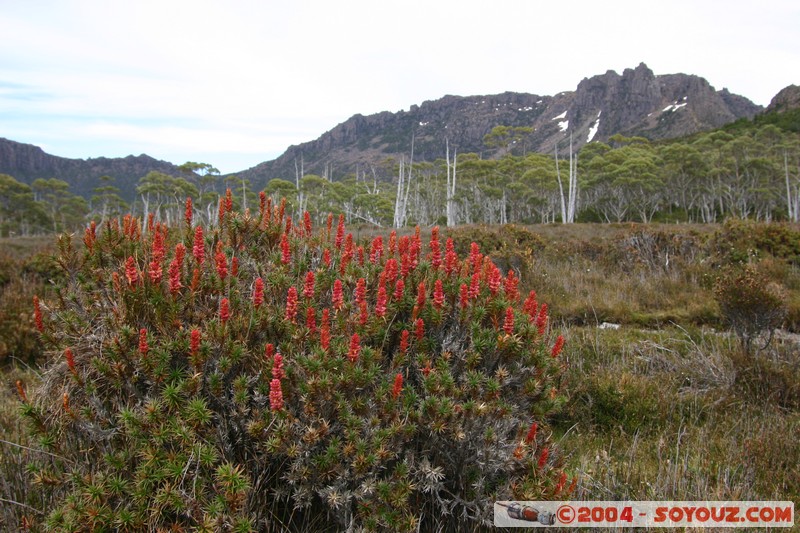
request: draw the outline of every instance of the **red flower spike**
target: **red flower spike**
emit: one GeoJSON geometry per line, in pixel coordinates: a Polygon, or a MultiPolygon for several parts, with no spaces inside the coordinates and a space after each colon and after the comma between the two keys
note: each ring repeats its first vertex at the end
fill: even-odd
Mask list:
{"type": "Polygon", "coordinates": [[[65,357],[69,371],[74,375],[76,374],[76,368],[74,359],[74,355],[71,349],[67,347],[64,352],[65,357]]]}
{"type": "Polygon", "coordinates": [[[236,277],[238,277],[239,263],[238,257],[234,256],[231,260],[231,276],[236,277]]]}
{"type": "Polygon", "coordinates": [[[275,349],[274,344],[270,343],[267,343],[265,347],[265,359],[269,362],[271,363],[275,354],[275,349]]]}
{"type": "Polygon", "coordinates": [[[281,383],[279,379],[272,379],[270,383],[270,391],[269,395],[270,403],[270,409],[273,411],[280,411],[284,408],[284,403],[281,383]]]}
{"type": "Polygon", "coordinates": [[[152,284],[159,284],[162,278],[163,272],[163,268],[160,262],[154,260],[150,262],[148,272],[149,278],[152,284]]]}
{"type": "Polygon", "coordinates": [[[85,229],[84,242],[86,246],[90,253],[94,252],[93,251],[93,246],[96,240],[96,221],[92,220],[89,227],[85,229]]]}
{"type": "Polygon", "coordinates": [[[125,271],[126,279],[128,280],[129,286],[134,286],[138,284],[139,279],[139,275],[134,258],[131,256],[129,256],[126,261],[125,266],[125,271]]]}
{"type": "Polygon", "coordinates": [[[560,354],[564,345],[564,339],[562,335],[559,335],[556,340],[551,352],[551,357],[556,358],[560,354]]]}
{"type": "Polygon", "coordinates": [[[558,482],[554,490],[554,495],[556,495],[560,494],[564,487],[566,482],[567,477],[566,473],[562,471],[558,482]]]}
{"type": "Polygon", "coordinates": [[[182,287],[181,278],[181,272],[183,259],[185,251],[184,245],[179,243],[176,247],[175,256],[171,262],[168,269],[169,281],[169,290],[172,295],[176,295],[182,287]]]}
{"type": "Polygon", "coordinates": [[[577,478],[576,476],[572,478],[570,485],[567,490],[567,494],[569,495],[573,493],[575,491],[577,483],[577,478]]]}
{"type": "Polygon", "coordinates": [[[409,331],[404,329],[401,334],[400,342],[399,347],[399,352],[402,354],[406,354],[408,350],[409,344],[409,338],[410,334],[409,331]]]}
{"type": "Polygon", "coordinates": [[[445,255],[445,272],[448,277],[452,276],[458,269],[458,264],[459,260],[457,255],[455,251],[447,251],[445,255]]]}
{"type": "Polygon", "coordinates": [[[475,272],[472,276],[468,295],[470,300],[477,299],[480,293],[480,272],[475,272]]]}
{"type": "Polygon", "coordinates": [[[187,197],[185,205],[185,209],[184,218],[186,223],[189,228],[192,224],[193,212],[193,207],[191,197],[187,197]]]}
{"type": "Polygon", "coordinates": [[[507,299],[513,302],[519,300],[519,293],[518,288],[519,280],[516,276],[513,269],[509,269],[507,276],[504,282],[504,289],[507,299]]]}
{"type": "Polygon", "coordinates": [[[358,334],[354,333],[351,338],[349,349],[347,356],[351,363],[355,363],[359,356],[361,351],[360,338],[358,334]]]}
{"type": "Polygon", "coordinates": [[[221,246],[218,246],[218,250],[214,257],[217,273],[221,280],[225,280],[227,276],[228,272],[228,268],[227,257],[223,251],[222,252],[221,246]]]}
{"type": "Polygon", "coordinates": [[[421,340],[424,336],[424,322],[422,318],[418,318],[415,322],[415,336],[417,340],[421,340]]]}
{"type": "Polygon", "coordinates": [[[394,300],[398,300],[402,299],[404,291],[405,285],[403,278],[398,278],[396,282],[393,296],[394,300]]]}
{"type": "Polygon", "coordinates": [[[314,297],[315,283],[315,276],[313,271],[309,271],[305,277],[305,282],[304,286],[303,293],[304,298],[308,299],[312,299],[314,297]]]}
{"type": "Polygon", "coordinates": [[[276,353],[273,358],[273,365],[271,373],[273,379],[283,379],[285,376],[285,372],[283,362],[283,357],[280,353],[276,353]]]}
{"type": "Polygon", "coordinates": [[[290,216],[286,218],[285,229],[284,233],[287,235],[290,235],[292,230],[293,225],[291,216],[290,216]]]}
{"type": "Polygon", "coordinates": [[[546,303],[541,305],[538,315],[537,314],[536,323],[539,335],[543,335],[546,329],[548,320],[548,307],[546,303]]]}
{"type": "Polygon", "coordinates": [[[339,270],[341,275],[344,275],[352,257],[352,253],[345,249],[342,253],[340,259],[340,266],[339,270]]]}
{"type": "Polygon", "coordinates": [[[311,237],[313,229],[311,217],[310,213],[306,210],[303,215],[303,217],[305,236],[311,237]]]}
{"type": "Polygon", "coordinates": [[[438,234],[439,228],[437,226],[433,228],[432,233],[430,244],[431,254],[431,265],[434,269],[438,270],[441,265],[441,254],[440,243],[438,239],[438,234]]]}
{"type": "Polygon", "coordinates": [[[529,317],[530,321],[532,321],[536,318],[538,311],[537,295],[535,291],[531,290],[525,300],[523,304],[523,310],[529,317]]]}
{"type": "Polygon", "coordinates": [[[392,392],[393,399],[397,399],[400,395],[402,391],[403,383],[403,377],[401,373],[397,373],[395,377],[392,392]]]}
{"type": "Polygon", "coordinates": [[[390,234],[389,241],[389,254],[390,256],[394,256],[397,250],[397,234],[395,230],[392,230],[390,234]]]}
{"type": "Polygon", "coordinates": [[[282,198],[280,203],[278,207],[276,223],[280,225],[284,222],[283,221],[285,214],[286,202],[286,198],[282,198]]]}
{"type": "Polygon", "coordinates": [[[191,284],[190,288],[192,292],[196,292],[199,287],[200,282],[201,272],[199,268],[194,268],[193,273],[191,284]]]}
{"type": "Polygon", "coordinates": [[[325,264],[326,268],[330,268],[332,260],[331,262],[330,250],[326,248],[323,251],[323,263],[325,264]]]}
{"type": "Polygon", "coordinates": [[[424,282],[420,282],[417,289],[417,296],[416,303],[417,307],[421,310],[424,306],[426,302],[426,288],[424,282]]]}
{"type": "Polygon", "coordinates": [[[306,326],[312,334],[316,334],[317,330],[316,321],[316,310],[312,307],[308,307],[306,311],[306,326]]]}
{"type": "Polygon", "coordinates": [[[383,254],[383,241],[382,236],[379,235],[373,239],[371,244],[370,255],[370,263],[377,264],[380,260],[383,254]]]}
{"type": "Polygon", "coordinates": [[[494,296],[498,294],[501,284],[502,280],[502,276],[498,268],[494,264],[490,263],[489,269],[488,279],[487,283],[491,294],[494,296]]]}
{"type": "Polygon", "coordinates": [[[175,253],[174,258],[181,266],[185,257],[186,247],[182,243],[178,243],[175,248],[175,253]]]}
{"type": "Polygon", "coordinates": [[[281,246],[281,260],[282,264],[287,265],[291,262],[291,250],[289,241],[286,233],[283,233],[281,237],[280,248],[281,246]]]}
{"type": "Polygon", "coordinates": [[[332,213],[329,213],[327,217],[326,228],[326,239],[330,240],[331,231],[332,227],[333,215],[332,213]]]}
{"type": "Polygon", "coordinates": [[[330,344],[330,322],[329,317],[330,313],[329,309],[323,309],[322,320],[320,332],[320,346],[322,347],[323,351],[327,352],[329,348],[330,344]]]}
{"type": "Polygon", "coordinates": [[[71,416],[72,412],[70,408],[69,397],[68,393],[64,391],[62,398],[62,405],[64,410],[67,414],[71,416]]]}
{"type": "Polygon", "coordinates": [[[36,327],[39,332],[43,332],[44,328],[43,319],[39,299],[37,295],[33,295],[34,318],[34,322],[36,327]]]}
{"type": "Polygon", "coordinates": [[[219,197],[218,216],[218,222],[219,226],[222,226],[224,222],[225,214],[226,211],[225,206],[225,201],[223,197],[219,197]]]}
{"type": "Polygon", "coordinates": [[[341,310],[343,306],[343,292],[342,283],[340,279],[336,279],[333,286],[332,301],[332,305],[335,310],[341,310]]]}
{"type": "Polygon", "coordinates": [[[413,262],[412,257],[408,250],[407,250],[400,254],[401,266],[400,270],[402,278],[407,278],[409,274],[412,269],[412,264],[413,262]]]}
{"type": "Polygon", "coordinates": [[[224,325],[229,319],[230,317],[229,301],[227,298],[223,298],[220,303],[220,307],[219,311],[220,319],[224,325]]]}
{"type": "Polygon", "coordinates": [[[359,307],[359,325],[364,326],[367,322],[369,317],[368,312],[367,301],[362,301],[358,303],[359,307]]]}
{"type": "Polygon", "coordinates": [[[443,287],[441,279],[437,279],[435,283],[434,289],[433,300],[433,305],[437,310],[441,310],[444,304],[445,296],[443,291],[443,287]]]}
{"type": "Polygon", "coordinates": [[[376,302],[375,307],[375,312],[376,316],[380,317],[384,317],[386,313],[387,305],[387,294],[384,286],[380,285],[378,289],[376,302]]]}
{"type": "Polygon", "coordinates": [[[290,287],[287,294],[285,316],[286,320],[290,322],[295,323],[298,309],[298,295],[297,291],[295,287],[290,287]]]}
{"type": "Polygon", "coordinates": [[[253,304],[256,309],[260,308],[264,301],[264,283],[261,277],[255,279],[254,285],[253,300],[253,304]]]}
{"type": "Polygon", "coordinates": [[[16,387],[18,395],[23,403],[28,401],[25,389],[21,380],[16,380],[16,387]]]}
{"type": "Polygon", "coordinates": [[[195,230],[194,238],[193,243],[192,253],[195,260],[198,265],[202,265],[204,261],[205,253],[205,245],[202,226],[198,226],[195,230]]]}
{"type": "Polygon", "coordinates": [[[474,272],[479,268],[482,262],[482,256],[480,252],[480,248],[478,244],[472,241],[470,248],[470,254],[469,259],[472,270],[474,272]]]}
{"type": "Polygon", "coordinates": [[[355,291],[355,301],[360,304],[366,300],[366,283],[363,277],[357,280],[355,291]]]}
{"type": "Polygon", "coordinates": [[[398,264],[395,258],[391,258],[386,261],[384,269],[385,277],[386,282],[390,284],[394,284],[397,279],[398,271],[398,264]]]}
{"type": "Polygon", "coordinates": [[[460,286],[460,305],[463,310],[468,306],[469,301],[469,297],[468,286],[463,283],[460,286]]]}
{"type": "Polygon", "coordinates": [[[344,241],[344,214],[339,215],[338,223],[335,240],[335,247],[340,250],[344,241]]]}
{"type": "Polygon", "coordinates": [[[526,444],[530,444],[534,442],[536,437],[538,426],[539,425],[535,422],[534,421],[531,425],[525,438],[525,442],[526,444]]]}
{"type": "Polygon", "coordinates": [[[199,329],[193,328],[190,334],[190,355],[194,358],[198,353],[200,348],[201,338],[201,333],[199,329]]]}
{"type": "Polygon", "coordinates": [[[226,188],[225,201],[225,208],[226,212],[231,212],[233,211],[233,207],[232,192],[230,188],[226,188]]]}
{"type": "Polygon", "coordinates": [[[538,460],[538,466],[540,469],[544,467],[546,465],[549,454],[549,448],[545,446],[542,450],[538,460]]]}
{"type": "Polygon", "coordinates": [[[512,335],[514,331],[514,311],[513,307],[509,306],[506,310],[505,317],[503,325],[503,331],[508,335],[512,335]]]}
{"type": "Polygon", "coordinates": [[[139,338],[138,349],[140,354],[142,358],[146,358],[149,351],[149,347],[147,341],[147,331],[144,327],[139,332],[139,338]]]}
{"type": "Polygon", "coordinates": [[[266,210],[266,203],[267,197],[265,192],[260,190],[259,195],[259,214],[261,219],[263,219],[263,216],[266,210]]]}

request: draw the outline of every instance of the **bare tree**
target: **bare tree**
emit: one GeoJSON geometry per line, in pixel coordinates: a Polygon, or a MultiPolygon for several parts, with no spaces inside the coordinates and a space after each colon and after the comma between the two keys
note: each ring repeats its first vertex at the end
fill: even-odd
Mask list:
{"type": "Polygon", "coordinates": [[[449,152],[449,142],[446,138],[446,163],[447,173],[446,196],[446,220],[447,226],[454,226],[458,223],[457,221],[455,199],[457,160],[457,149],[454,150],[454,156],[451,164],[449,152]]]}

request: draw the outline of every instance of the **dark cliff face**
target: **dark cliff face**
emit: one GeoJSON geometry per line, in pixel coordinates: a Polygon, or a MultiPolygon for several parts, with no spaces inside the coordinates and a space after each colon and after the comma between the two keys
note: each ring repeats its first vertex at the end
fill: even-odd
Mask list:
{"type": "Polygon", "coordinates": [[[576,149],[590,141],[605,141],[614,134],[643,136],[654,140],[682,136],[717,127],[741,118],[751,118],[763,109],[743,97],[732,94],[726,89],[717,92],[704,78],[687,74],[656,75],[643,63],[633,69],[627,69],[621,74],[611,71],[581,81],[576,90],[551,96],[517,93],[470,97],[448,96],[394,113],[385,112],[368,116],[357,115],[322,135],[319,139],[289,148],[281,157],[239,173],[258,186],[275,177],[294,179],[295,161],[303,160],[305,172],[321,174],[327,170],[336,178],[360,168],[364,169],[388,158],[409,158],[414,138],[414,161],[432,160],[444,157],[446,141],[461,153],[474,152],[490,157],[498,154],[487,150],[482,138],[497,125],[531,127],[534,131],[523,141],[529,151],[552,153],[557,144],[565,150],[571,134],[576,149]]]}
{"type": "Polygon", "coordinates": [[[60,157],[48,154],[38,147],[0,138],[0,172],[10,175],[19,181],[30,184],[37,178],[58,178],[71,184],[71,192],[90,198],[94,189],[100,185],[99,177],[108,175],[114,178],[112,184],[120,189],[120,196],[129,201],[134,198],[137,181],[151,171],[158,171],[178,176],[179,170],[176,165],[155,159],[146,155],[130,156],[123,158],[106,158],[74,159],[60,157]]]}

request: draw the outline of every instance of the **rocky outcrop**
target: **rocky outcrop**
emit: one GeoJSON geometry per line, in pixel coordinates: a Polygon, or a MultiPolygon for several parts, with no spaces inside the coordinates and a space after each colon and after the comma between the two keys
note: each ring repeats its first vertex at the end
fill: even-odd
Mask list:
{"type": "Polygon", "coordinates": [[[780,91],[771,101],[766,110],[768,112],[784,112],[800,108],[800,86],[794,85],[790,85],[780,91]]]}
{"type": "Polygon", "coordinates": [[[656,75],[643,63],[620,74],[613,71],[582,80],[576,90],[551,96],[509,92],[490,96],[448,96],[394,113],[384,112],[369,116],[357,115],[338,125],[314,141],[291,147],[280,157],[237,174],[259,187],[272,178],[294,179],[295,163],[302,160],[305,173],[327,174],[337,177],[378,165],[388,158],[410,157],[413,138],[415,162],[444,158],[445,141],[462,153],[473,152],[489,158],[503,151],[488,151],[482,139],[497,125],[529,127],[533,129],[514,149],[552,153],[558,143],[565,149],[571,135],[575,148],[591,141],[605,141],[615,134],[643,136],[654,140],[682,136],[718,127],[741,118],[752,118],[763,108],[725,89],[717,91],[704,78],[684,74],[656,75]]]}

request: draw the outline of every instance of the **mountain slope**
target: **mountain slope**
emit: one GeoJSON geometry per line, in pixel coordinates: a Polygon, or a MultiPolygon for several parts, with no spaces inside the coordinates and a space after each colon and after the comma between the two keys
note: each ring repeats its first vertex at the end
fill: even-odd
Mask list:
{"type": "Polygon", "coordinates": [[[295,165],[302,161],[305,173],[331,173],[337,177],[358,169],[364,170],[389,157],[409,157],[413,137],[415,162],[444,157],[445,139],[460,152],[477,152],[488,158],[497,154],[484,147],[483,138],[496,125],[533,127],[534,131],[521,142],[528,151],[552,153],[557,143],[565,150],[571,134],[576,149],[591,140],[605,141],[614,134],[640,135],[654,140],[681,136],[718,127],[741,118],[751,118],[763,109],[744,97],[732,94],[726,89],[717,92],[704,78],[684,74],[656,75],[643,63],[634,69],[627,69],[620,75],[613,71],[582,80],[576,90],[551,96],[507,92],[498,95],[465,97],[451,96],[413,106],[407,111],[385,112],[367,116],[356,115],[325,133],[316,140],[290,147],[281,157],[236,174],[249,180],[258,187],[273,178],[294,179],[295,165]]]}
{"type": "Polygon", "coordinates": [[[136,185],[139,179],[151,171],[158,171],[174,175],[179,175],[179,168],[174,164],[158,160],[146,155],[130,156],[123,158],[107,158],[71,159],[48,154],[36,146],[0,138],[0,173],[9,174],[19,181],[30,184],[37,178],[57,178],[71,184],[71,192],[88,198],[92,196],[93,189],[100,185],[99,177],[108,175],[114,178],[112,184],[120,189],[121,196],[128,201],[134,198],[136,185]]]}

